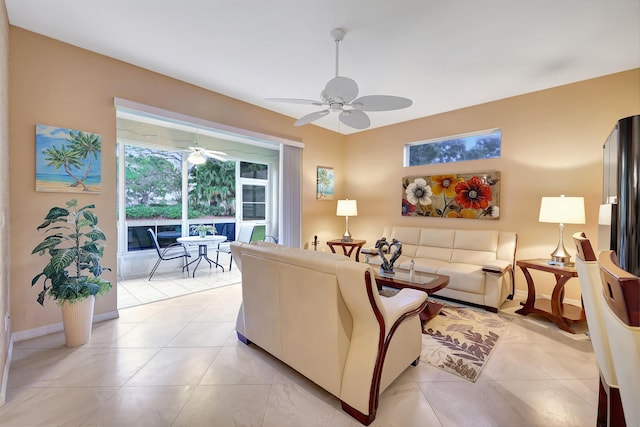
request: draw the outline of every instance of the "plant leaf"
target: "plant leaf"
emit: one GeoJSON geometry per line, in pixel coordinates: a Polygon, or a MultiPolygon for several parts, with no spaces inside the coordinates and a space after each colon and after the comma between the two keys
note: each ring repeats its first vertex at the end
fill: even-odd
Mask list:
{"type": "Polygon", "coordinates": [[[39,253],[43,255],[45,250],[49,250],[56,247],[63,241],[56,236],[48,236],[44,241],[39,244],[33,249],[32,254],[39,253]]]}
{"type": "Polygon", "coordinates": [[[53,207],[45,217],[45,220],[49,220],[50,221],[55,220],[62,217],[66,217],[69,215],[69,211],[70,210],[59,207],[53,207]]]}

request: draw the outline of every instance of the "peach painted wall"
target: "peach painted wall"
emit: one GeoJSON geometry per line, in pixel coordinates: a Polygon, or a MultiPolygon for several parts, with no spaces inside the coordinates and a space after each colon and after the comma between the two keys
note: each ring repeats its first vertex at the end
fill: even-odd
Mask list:
{"type": "MultiPolygon", "coordinates": [[[[49,325],[61,321],[60,311],[52,300],[46,301],[44,309],[35,302],[38,290],[30,287],[31,280],[45,260],[30,253],[42,236],[35,230],[51,206],[76,197],[80,203],[95,203],[101,226],[107,235],[109,245],[105,254],[104,265],[116,268],[116,129],[114,97],[120,98],[240,128],[304,142],[303,163],[313,169],[313,174],[305,166],[303,189],[304,216],[321,223],[323,216],[333,221],[338,233],[338,225],[329,205],[315,206],[309,201],[315,198],[315,164],[333,164],[339,170],[342,147],[342,136],[313,126],[302,128],[293,127],[293,119],[100,55],[53,40],[16,27],[10,27],[10,155],[12,234],[11,255],[13,331],[22,331],[49,325]],[[102,192],[98,196],[67,193],[44,193],[35,191],[35,124],[53,125],[99,133],[102,137],[102,192]]],[[[116,293],[112,292],[96,300],[96,313],[116,311],[116,293]]],[[[115,283],[116,271],[105,273],[105,277],[115,283]]]]}
{"type": "MultiPolygon", "coordinates": [[[[619,119],[640,113],[640,69],[625,72],[441,114],[349,136],[346,146],[349,169],[345,192],[358,199],[359,216],[350,222],[351,233],[372,243],[378,238],[385,224],[437,227],[499,229],[517,232],[519,236],[517,259],[546,258],[555,248],[558,238],[558,227],[554,224],[545,224],[537,222],[541,196],[585,196],[586,225],[565,225],[565,246],[571,255],[576,253],[570,236],[575,232],[584,230],[591,239],[597,240],[597,220],[602,188],[602,146],[619,119]],[[488,170],[500,171],[502,175],[500,219],[495,221],[405,217],[401,216],[401,180],[402,176],[479,172],[488,170]],[[403,168],[403,145],[411,142],[483,130],[502,128],[502,153],[499,159],[470,161],[441,165],[403,168]]],[[[545,273],[533,274],[543,294],[551,294],[553,276],[545,273]]],[[[566,297],[579,300],[579,283],[572,280],[567,286],[566,297]]],[[[517,288],[524,291],[527,286],[519,269],[516,273],[517,288]]]]}
{"type": "MultiPolygon", "coordinates": [[[[359,216],[351,221],[351,231],[356,238],[365,238],[371,243],[378,238],[384,224],[403,224],[466,228],[483,227],[517,231],[520,235],[519,258],[544,257],[553,250],[557,236],[555,226],[536,222],[540,196],[557,194],[580,195],[587,197],[587,224],[583,229],[595,236],[595,217],[601,186],[601,146],[618,119],[640,113],[640,69],[627,72],[346,136],[312,126],[292,127],[293,119],[127,64],[46,38],[11,26],[10,51],[10,130],[12,242],[11,246],[12,308],[14,331],[21,331],[61,321],[59,311],[50,300],[44,310],[34,301],[36,293],[29,285],[40,260],[29,254],[39,239],[35,228],[52,203],[68,198],[64,194],[38,193],[34,191],[34,128],[36,123],[55,125],[101,133],[103,140],[103,192],[98,196],[79,198],[95,202],[104,228],[111,244],[104,263],[116,266],[115,131],[114,96],[229,125],[304,142],[303,159],[303,245],[307,245],[317,234],[324,250],[326,240],[342,236],[344,220],[335,216],[335,201],[319,201],[315,199],[316,166],[333,166],[336,178],[335,199],[348,197],[358,199],[359,216]],[[500,170],[503,178],[501,220],[491,222],[464,220],[402,218],[400,214],[400,179],[407,175],[474,171],[500,170]],[[495,127],[503,128],[503,154],[501,159],[459,163],[447,166],[402,168],[402,145],[408,142],[495,127]]],[[[97,313],[115,310],[116,296],[112,295],[98,299],[97,313]]],[[[568,288],[568,297],[578,299],[577,284],[568,288]]],[[[569,249],[569,234],[582,228],[567,225],[566,240],[569,249]]],[[[524,289],[522,277],[518,271],[518,288],[524,289]]],[[[115,281],[115,272],[107,276],[115,281]]]]}

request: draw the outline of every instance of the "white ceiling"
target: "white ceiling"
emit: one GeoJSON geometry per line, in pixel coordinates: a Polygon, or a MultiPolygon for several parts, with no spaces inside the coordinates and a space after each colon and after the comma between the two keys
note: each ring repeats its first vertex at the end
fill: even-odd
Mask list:
{"type": "MultiPolygon", "coordinates": [[[[331,29],[342,26],[347,32],[340,46],[340,74],[355,79],[360,88],[360,95],[382,94],[406,97],[413,100],[413,105],[405,110],[368,113],[374,128],[591,78],[640,67],[640,0],[271,0],[5,0],[10,24],[133,64],[296,118],[322,108],[306,105],[267,102],[263,98],[276,97],[320,99],[320,92],[335,73],[335,44],[329,34],[331,29]]],[[[339,123],[336,113],[331,113],[314,124],[346,134],[357,131],[339,123]]]]}

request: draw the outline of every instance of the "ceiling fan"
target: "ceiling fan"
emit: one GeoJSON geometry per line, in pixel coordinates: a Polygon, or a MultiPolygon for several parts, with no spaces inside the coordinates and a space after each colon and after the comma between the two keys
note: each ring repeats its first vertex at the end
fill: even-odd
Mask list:
{"type": "Polygon", "coordinates": [[[195,146],[188,147],[189,151],[191,151],[187,159],[189,163],[198,165],[202,164],[206,162],[207,158],[212,158],[221,161],[227,161],[226,153],[219,151],[210,150],[197,146],[197,142],[195,146]]]}
{"type": "Polygon", "coordinates": [[[358,86],[353,79],[339,75],[338,71],[339,59],[339,44],[344,37],[345,31],[340,28],[335,28],[330,33],[336,44],[336,76],[327,83],[321,94],[322,101],[291,98],[265,98],[269,101],[284,102],[328,107],[328,108],[305,115],[295,122],[293,126],[300,126],[305,125],[327,115],[331,112],[339,112],[339,120],[347,126],[357,129],[364,129],[370,126],[370,120],[365,111],[388,111],[406,108],[412,105],[412,99],[387,95],[370,95],[357,98],[358,94],[358,86]]]}

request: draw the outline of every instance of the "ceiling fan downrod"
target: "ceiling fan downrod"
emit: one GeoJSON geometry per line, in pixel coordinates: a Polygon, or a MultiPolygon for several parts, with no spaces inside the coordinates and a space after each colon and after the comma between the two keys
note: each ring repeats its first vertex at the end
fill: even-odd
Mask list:
{"type": "Polygon", "coordinates": [[[340,28],[336,28],[331,31],[330,34],[334,40],[335,42],[336,47],[335,76],[338,77],[339,73],[339,43],[343,40],[345,33],[344,29],[340,28]]]}

